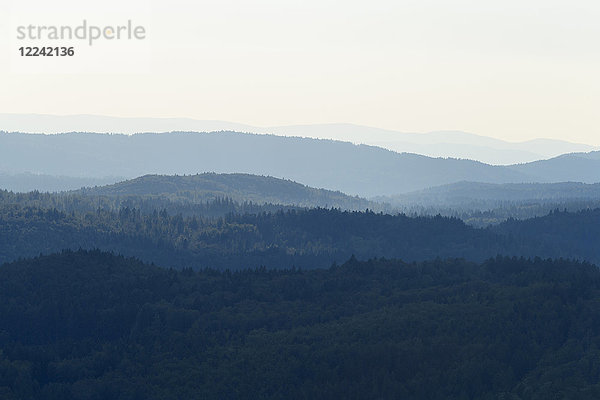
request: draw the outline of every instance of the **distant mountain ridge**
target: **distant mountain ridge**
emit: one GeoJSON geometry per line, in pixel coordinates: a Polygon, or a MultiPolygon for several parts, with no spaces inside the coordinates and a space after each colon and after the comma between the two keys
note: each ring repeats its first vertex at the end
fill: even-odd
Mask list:
{"type": "Polygon", "coordinates": [[[195,174],[205,172],[230,173],[244,173],[290,179],[309,186],[341,191],[347,194],[368,197],[401,193],[464,180],[499,183],[512,182],[533,182],[543,179],[518,170],[467,160],[433,158],[407,153],[400,154],[382,148],[337,141],[228,132],[199,133],[195,132],[172,132],[160,134],[114,135],[86,133],[51,135],[12,133],[0,133],[0,171],[7,173],[41,173],[49,175],[103,178],[110,176],[133,178],[149,174],[170,175],[195,174]]]}
{"type": "Polygon", "coordinates": [[[433,157],[470,159],[496,165],[505,165],[528,162],[555,157],[562,154],[574,152],[586,152],[600,149],[590,145],[569,142],[560,140],[538,139],[515,143],[459,131],[440,131],[425,133],[410,133],[358,125],[338,123],[266,127],[212,120],[207,121],[188,118],[131,118],[90,115],[69,115],[65,116],[30,114],[0,114],[0,130],[33,133],[97,132],[102,133],[120,133],[129,134],[149,132],[192,131],[200,132],[221,131],[232,131],[327,139],[345,141],[382,147],[393,151],[413,153],[433,157]]]}
{"type": "Polygon", "coordinates": [[[532,163],[507,166],[494,166],[469,160],[433,158],[407,153],[398,153],[377,147],[338,141],[233,132],[170,132],[159,134],[116,135],[86,133],[75,133],[52,135],[13,133],[0,133],[0,172],[7,174],[28,173],[81,178],[94,178],[121,177],[128,179],[150,174],[165,175],[192,175],[205,172],[228,173],[243,173],[289,179],[312,187],[329,189],[363,197],[388,196],[463,181],[494,183],[545,183],[571,181],[590,183],[600,182],[600,153],[575,153],[532,163]]]}
{"type": "Polygon", "coordinates": [[[322,189],[316,189],[288,180],[271,177],[246,174],[227,174],[203,173],[195,175],[178,176],[148,175],[110,185],[83,189],[77,192],[87,195],[114,196],[153,196],[164,197],[174,201],[197,203],[210,201],[220,198],[227,198],[240,202],[249,201],[260,204],[266,203],[307,207],[331,207],[352,210],[364,210],[378,205],[365,199],[349,196],[343,193],[322,189]]]}
{"type": "Polygon", "coordinates": [[[520,142],[510,142],[493,138],[460,131],[437,131],[425,133],[409,133],[349,124],[319,124],[315,125],[301,125],[267,128],[266,132],[279,135],[317,138],[320,137],[378,146],[398,152],[414,153],[431,157],[454,158],[474,160],[495,165],[506,165],[530,162],[555,157],[563,154],[575,152],[585,152],[600,149],[594,146],[550,139],[537,139],[520,142]]]}

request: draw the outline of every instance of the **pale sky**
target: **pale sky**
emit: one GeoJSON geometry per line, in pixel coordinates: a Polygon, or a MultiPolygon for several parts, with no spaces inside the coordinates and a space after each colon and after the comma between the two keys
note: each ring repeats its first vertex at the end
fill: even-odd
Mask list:
{"type": "MultiPolygon", "coordinates": [[[[260,126],[339,122],[373,126],[407,132],[461,130],[511,141],[544,137],[600,145],[600,1],[582,0],[561,1],[551,0],[457,0],[376,1],[289,0],[140,1],[11,0],[0,3],[0,55],[9,62],[0,62],[0,113],[91,114],[131,117],[187,117],[205,120],[221,120],[260,126]],[[32,23],[40,25],[80,24],[83,19],[101,26],[131,21],[143,25],[148,36],[142,41],[118,45],[104,42],[89,46],[84,42],[74,44],[77,55],[70,59],[41,60],[19,56],[16,26],[32,23]]],[[[47,42],[43,45],[61,46],[61,40],[47,42]]]]}

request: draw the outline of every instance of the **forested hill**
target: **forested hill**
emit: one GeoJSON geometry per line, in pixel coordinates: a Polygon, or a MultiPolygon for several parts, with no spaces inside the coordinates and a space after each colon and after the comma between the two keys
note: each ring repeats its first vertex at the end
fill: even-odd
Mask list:
{"type": "Polygon", "coordinates": [[[161,197],[175,202],[196,204],[209,202],[219,198],[228,198],[238,202],[250,202],[261,204],[265,203],[306,207],[320,207],[359,210],[372,209],[379,205],[365,199],[349,196],[343,193],[322,189],[313,188],[288,180],[271,177],[246,174],[226,174],[204,173],[195,175],[177,176],[148,175],[111,185],[84,189],[74,192],[88,196],[108,196],[125,198],[139,196],[161,197]]]}
{"type": "Polygon", "coordinates": [[[556,210],[545,217],[537,217],[522,221],[511,219],[489,229],[494,232],[506,236],[510,236],[519,240],[536,240],[540,245],[540,254],[547,254],[551,252],[551,257],[557,257],[562,250],[569,248],[569,257],[575,257],[592,260],[600,266],[600,209],[575,212],[563,212],[556,210]],[[590,255],[589,250],[594,248],[598,249],[594,258],[588,258],[584,254],[590,255]],[[550,250],[554,245],[555,251],[550,250]]]}
{"type": "Polygon", "coordinates": [[[510,221],[495,228],[476,229],[455,218],[439,217],[413,217],[365,212],[349,212],[327,209],[294,210],[242,215],[235,215],[214,219],[170,215],[165,211],[143,214],[138,209],[122,208],[117,213],[100,209],[84,213],[66,213],[55,210],[5,205],[0,210],[0,262],[55,252],[62,249],[97,248],[135,257],[169,267],[211,268],[236,270],[264,266],[270,268],[326,268],[334,262],[341,262],[353,254],[362,259],[377,257],[393,257],[407,261],[454,257],[477,261],[500,254],[504,255],[576,258],[600,264],[600,209],[576,213],[554,212],[550,215],[532,220],[510,221]]]}
{"type": "Polygon", "coordinates": [[[69,400],[74,399],[330,399],[334,398],[363,399],[599,399],[600,337],[599,331],[600,273],[595,266],[566,261],[512,259],[499,257],[477,264],[454,260],[410,264],[392,260],[351,261],[326,270],[302,271],[247,270],[237,273],[162,269],[105,253],[79,251],[53,255],[0,266],[0,398],[7,399],[69,400]]]}
{"type": "Polygon", "coordinates": [[[518,183],[496,184],[477,182],[458,182],[452,184],[439,186],[419,191],[393,196],[382,196],[372,199],[386,204],[386,208],[412,215],[442,215],[458,217],[471,226],[484,227],[501,223],[511,218],[522,220],[544,216],[556,209],[574,212],[600,208],[600,183],[589,184],[577,182],[543,183],[518,183]]]}

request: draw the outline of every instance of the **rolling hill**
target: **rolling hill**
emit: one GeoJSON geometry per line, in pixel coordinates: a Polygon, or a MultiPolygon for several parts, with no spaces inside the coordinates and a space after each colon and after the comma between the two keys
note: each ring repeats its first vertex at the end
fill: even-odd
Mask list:
{"type": "Polygon", "coordinates": [[[476,182],[458,182],[452,184],[435,187],[400,195],[376,198],[376,200],[385,201],[397,206],[418,204],[425,206],[451,207],[461,205],[478,203],[487,204],[500,204],[510,202],[534,202],[541,201],[545,202],[575,200],[600,200],[600,183],[590,184],[575,182],[547,183],[518,183],[496,184],[476,182]]]}
{"type": "Polygon", "coordinates": [[[126,197],[131,196],[140,196],[163,197],[173,201],[196,203],[201,203],[214,200],[218,198],[228,198],[240,202],[249,201],[260,204],[266,203],[307,207],[332,207],[353,210],[361,210],[374,207],[378,205],[360,197],[352,197],[339,192],[322,189],[316,189],[292,181],[269,177],[246,174],[226,174],[205,173],[196,175],[174,176],[148,175],[106,186],[81,189],[79,193],[89,195],[126,197]]]}
{"type": "Polygon", "coordinates": [[[388,196],[463,181],[494,183],[545,183],[571,181],[590,183],[600,182],[600,159],[598,152],[569,154],[546,160],[508,166],[495,166],[469,160],[446,158],[434,158],[408,153],[398,153],[377,147],[330,140],[230,132],[171,132],[158,134],[114,135],[86,133],[73,133],[54,135],[46,135],[15,133],[0,133],[0,172],[7,174],[27,173],[79,178],[106,179],[117,176],[129,179],[149,174],[166,175],[192,175],[205,172],[254,174],[292,180],[312,187],[329,189],[363,197],[388,196]]]}
{"type": "Polygon", "coordinates": [[[566,154],[550,159],[537,161],[529,163],[510,166],[511,170],[528,175],[538,177],[539,181],[544,182],[562,182],[569,181],[591,183],[600,182],[600,151],[595,151],[586,153],[574,153],[566,154]]]}
{"type": "Polygon", "coordinates": [[[411,154],[401,154],[377,147],[327,140],[248,134],[233,132],[196,133],[192,132],[173,132],[160,134],[114,135],[83,133],[74,133],[55,135],[38,135],[15,133],[0,133],[0,171],[7,173],[21,173],[25,172],[64,176],[102,178],[113,176],[132,178],[149,174],[171,175],[193,174],[205,172],[230,173],[244,173],[290,179],[314,187],[325,188],[363,197],[401,193],[463,180],[471,180],[500,183],[509,182],[535,181],[535,177],[503,167],[466,160],[433,158],[411,154]]]}

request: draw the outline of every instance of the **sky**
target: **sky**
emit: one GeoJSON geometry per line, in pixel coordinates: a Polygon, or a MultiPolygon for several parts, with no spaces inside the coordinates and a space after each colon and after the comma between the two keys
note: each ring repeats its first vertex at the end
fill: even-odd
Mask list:
{"type": "Polygon", "coordinates": [[[511,141],[521,141],[543,137],[600,145],[600,45],[600,1],[519,0],[491,1],[393,0],[349,1],[315,0],[256,0],[173,1],[109,0],[98,2],[67,0],[11,0],[0,3],[0,55],[9,62],[0,62],[0,113],[89,114],[129,117],[185,117],[206,120],[221,120],[259,126],[329,123],[351,123],[408,132],[459,130],[511,141]],[[144,28],[143,40],[99,40],[91,46],[84,40],[19,40],[16,33],[19,26],[81,25],[83,20],[102,28],[131,22],[144,28]],[[18,49],[22,46],[74,46],[74,57],[22,57],[18,49]]]}

